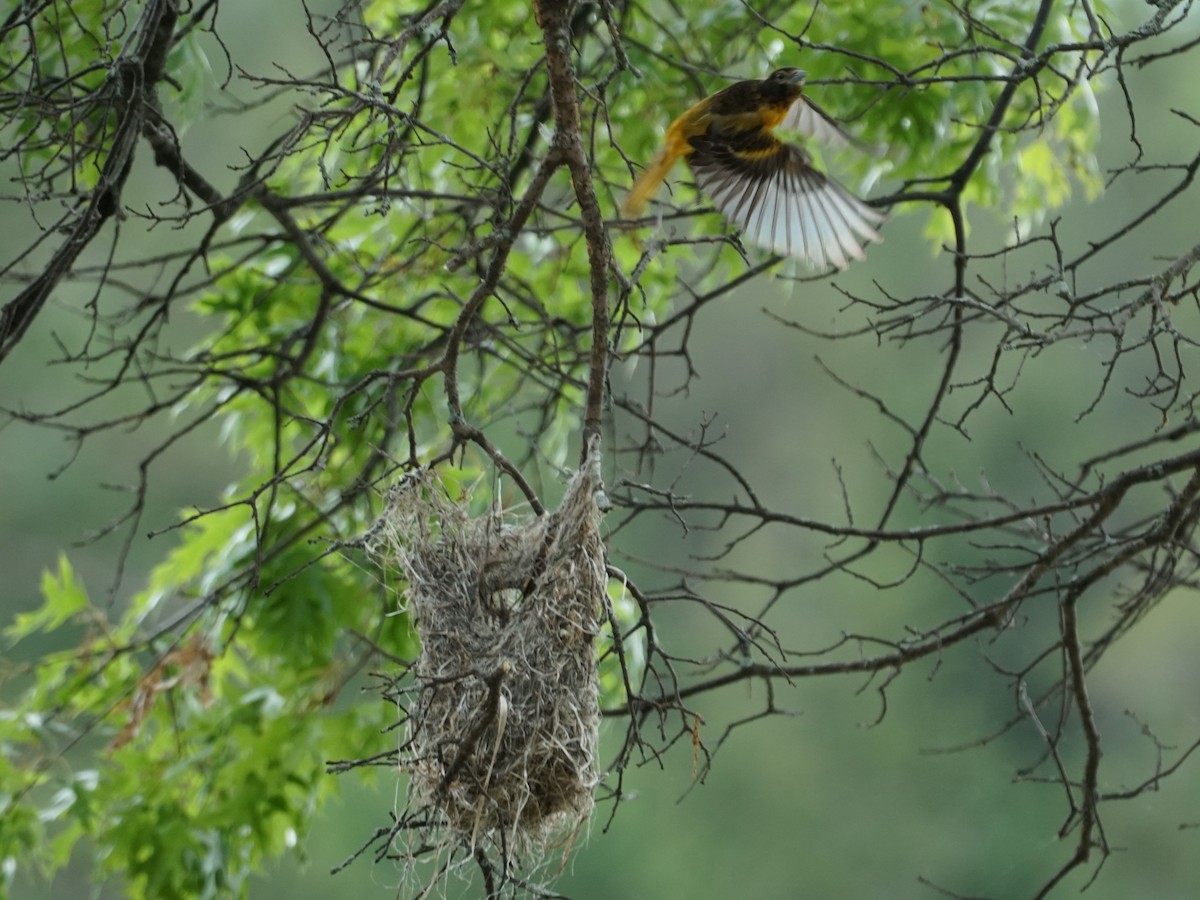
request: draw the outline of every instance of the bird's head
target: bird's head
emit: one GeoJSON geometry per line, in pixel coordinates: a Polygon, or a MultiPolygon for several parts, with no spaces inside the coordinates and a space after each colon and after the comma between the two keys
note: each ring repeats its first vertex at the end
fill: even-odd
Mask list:
{"type": "Polygon", "coordinates": [[[773,102],[785,102],[794,100],[802,94],[808,73],[804,70],[792,67],[786,67],[775,70],[762,84],[761,89],[766,98],[773,102]]]}

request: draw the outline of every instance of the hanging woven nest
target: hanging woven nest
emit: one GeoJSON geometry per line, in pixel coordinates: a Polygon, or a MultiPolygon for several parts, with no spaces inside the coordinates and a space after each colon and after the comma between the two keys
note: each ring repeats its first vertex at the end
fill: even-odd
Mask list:
{"type": "Polygon", "coordinates": [[[574,834],[591,813],[598,776],[596,757],[599,718],[595,641],[603,614],[606,577],[597,498],[601,490],[598,443],[593,444],[586,463],[572,479],[558,511],[516,522],[495,513],[476,518],[448,498],[432,473],[409,478],[396,491],[373,550],[399,568],[407,582],[406,601],[422,646],[406,692],[406,738],[400,753],[401,767],[410,773],[408,821],[421,823],[420,844],[428,848],[435,832],[472,851],[486,845],[500,850],[509,864],[515,853],[543,848],[559,838],[574,834]]]}

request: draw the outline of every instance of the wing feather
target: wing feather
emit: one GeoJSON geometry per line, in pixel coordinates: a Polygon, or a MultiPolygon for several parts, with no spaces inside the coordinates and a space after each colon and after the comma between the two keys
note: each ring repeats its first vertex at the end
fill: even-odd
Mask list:
{"type": "Polygon", "coordinates": [[[861,152],[877,155],[883,152],[884,148],[867,144],[851,134],[835,119],[806,97],[802,95],[790,108],[778,127],[786,131],[794,132],[807,139],[813,140],[833,150],[855,149],[861,152]]]}
{"type": "Polygon", "coordinates": [[[725,135],[711,133],[691,140],[694,152],[687,157],[698,185],[729,221],[741,229],[749,241],[784,256],[804,259],[820,269],[830,265],[843,270],[851,259],[863,259],[863,243],[883,240],[876,228],[886,217],[839,184],[814,168],[802,148],[781,142],[764,132],[748,135],[725,135]]]}

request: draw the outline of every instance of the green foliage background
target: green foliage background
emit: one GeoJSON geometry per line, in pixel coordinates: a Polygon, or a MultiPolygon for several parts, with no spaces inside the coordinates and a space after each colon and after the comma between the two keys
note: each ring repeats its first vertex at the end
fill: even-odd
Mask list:
{"type": "MultiPolygon", "coordinates": [[[[320,259],[380,304],[335,303],[315,345],[302,348],[309,376],[263,391],[291,360],[261,348],[295,349],[323,295],[310,260],[247,238],[266,214],[252,205],[231,222],[209,265],[220,274],[164,332],[164,351],[206,360],[215,374],[170,406],[163,428],[217,406],[220,413],[180,441],[160,471],[121,586],[110,598],[114,539],[57,552],[119,509],[95,484],[126,481],[147,435],[100,435],[54,483],[42,479],[60,451],[47,433],[17,423],[2,433],[8,654],[0,671],[0,895],[154,898],[391,896],[400,874],[364,860],[335,877],[326,873],[384,822],[400,791],[391,772],[328,777],[325,761],[369,756],[395,745],[391,711],[366,692],[359,635],[403,658],[416,650],[393,585],[353,553],[319,556],[327,543],[363,533],[377,517],[382,408],[405,399],[415,444],[390,450],[424,461],[446,455],[452,436],[436,379],[410,398],[346,386],[382,383],[388,370],[422,365],[480,278],[473,267],[445,271],[457,247],[492,236],[496,221],[481,212],[468,230],[439,203],[411,198],[370,208],[297,207],[301,222],[337,215],[320,259]],[[389,289],[428,299],[402,320],[387,306],[389,289]],[[163,627],[185,615],[188,630],[163,627]]],[[[977,689],[984,665],[958,662],[936,676],[962,688],[933,697],[911,676],[895,687],[881,723],[872,685],[805,683],[780,701],[803,716],[768,720],[733,734],[705,785],[695,785],[690,747],[630,773],[631,792],[610,827],[603,813],[557,889],[572,896],[920,896],[918,878],[1002,897],[1024,895],[1046,876],[1038,856],[1055,835],[1026,830],[1060,800],[1048,789],[1006,787],[1015,760],[1037,745],[1036,735],[1012,736],[965,755],[925,753],[972,740],[1012,709],[1012,698],[977,689]]],[[[936,69],[946,82],[879,95],[892,73],[862,61],[847,84],[848,49],[915,76],[964,37],[949,4],[858,1],[819,7],[789,3],[650,4],[624,37],[632,70],[618,72],[602,26],[580,49],[581,87],[607,100],[605,111],[584,99],[597,181],[608,215],[673,114],[729,76],[759,76],[778,64],[802,63],[820,100],[884,155],[832,161],[846,183],[895,185],[949,170],[973,142],[997,88],[993,57],[963,54],[936,69]],[[789,41],[811,21],[803,53],[789,41]]],[[[827,489],[829,447],[864,459],[877,422],[823,382],[813,357],[835,352],[818,338],[784,330],[759,309],[814,326],[842,323],[839,296],[827,286],[756,280],[698,318],[692,352],[704,375],[665,414],[683,430],[714,412],[745,468],[795,497],[807,514],[836,516],[840,500],[827,489]]],[[[590,320],[586,247],[546,209],[534,217],[543,233],[518,241],[508,272],[525,292],[488,307],[489,321],[513,323],[512,343],[462,377],[464,412],[531,472],[551,503],[577,448],[584,390],[577,382],[540,395],[536,362],[562,350],[529,299],[540,298],[581,342],[590,320]]],[[[1026,230],[1051,217],[1125,216],[1130,196],[1100,194],[1097,137],[1123,128],[1121,99],[1099,83],[1101,119],[1091,91],[1076,92],[1040,130],[1005,133],[967,190],[971,229],[998,236],[1015,217],[1026,230]]],[[[457,147],[485,160],[525,135],[491,133],[543,51],[529,3],[505,0],[468,7],[429,57],[426,103],[457,147]]],[[[225,117],[219,47],[201,33],[180,45],[169,66],[181,89],[168,113],[223,191],[235,185],[242,147],[256,149],[302,106],[334,113],[353,104],[315,89],[225,117]]],[[[283,197],[338,190],[380,163],[378,147],[395,121],[370,111],[376,101],[404,107],[414,83],[372,86],[348,65],[340,80],[369,99],[350,123],[282,161],[268,179],[283,197]]],[[[1108,826],[1133,844],[1112,860],[1090,897],[1194,897],[1200,873],[1183,859],[1195,846],[1185,829],[1153,847],[1138,846],[1142,820],[1186,819],[1195,775],[1108,826]]],[[[1102,677],[1166,718],[1177,685],[1198,683],[1200,671],[1182,639],[1200,623],[1183,598],[1102,677]]],[[[223,6],[218,27],[237,63],[262,75],[276,62],[299,74],[322,66],[297,2],[223,6]]],[[[884,246],[844,282],[921,281],[950,235],[949,218],[917,206],[895,209],[884,246]]],[[[1059,353],[1027,371],[1020,418],[992,408],[974,424],[975,447],[1009,446],[1064,422],[1051,388],[1070,381],[1073,361],[1059,353]]],[[[430,136],[390,177],[434,196],[487,192],[491,209],[509,212],[515,199],[430,136]]],[[[922,402],[930,377],[915,350],[880,346],[869,336],[836,350],[852,377],[900,382],[898,404],[922,402]]],[[[685,252],[663,253],[646,268],[622,325],[627,347],[637,343],[635,319],[669,316],[695,263],[685,252]]],[[[24,345],[5,393],[32,405],[83,389],[43,363],[54,352],[47,328],[24,345]]],[[[79,33],[119,3],[72,3],[56,34],[41,34],[43,66],[93,51],[79,33]]],[[[979,42],[1011,51],[1005,36],[1025,34],[1036,3],[977,4],[973,14],[996,31],[979,42]]],[[[494,482],[488,459],[469,451],[442,466],[452,488],[494,482]]],[[[648,533],[645,556],[703,555],[706,538],[648,533]]],[[[87,287],[64,289],[52,327],[77,342],[88,325],[71,314],[87,287]]],[[[1072,41],[1085,31],[1082,5],[1057,8],[1050,40],[1072,41]]],[[[378,34],[413,10],[411,4],[380,0],[362,10],[378,34]]],[[[823,633],[821,605],[803,601],[789,615],[801,633],[823,633]]],[[[724,694],[703,707],[713,724],[737,719],[743,698],[724,694]]],[[[1019,485],[1025,476],[1004,450],[986,463],[989,477],[1019,485]]],[[[645,246],[613,232],[617,268],[631,273],[645,246]]],[[[1048,99],[1022,91],[1005,121],[1026,124],[1048,99]]],[[[1132,719],[1111,745],[1137,756],[1152,752],[1132,719]]],[[[745,267],[737,252],[726,248],[709,274],[713,285],[745,267]]],[[[152,230],[145,240],[166,249],[203,233],[195,223],[171,235],[152,230]]],[[[165,177],[146,163],[131,190],[157,197],[165,177]]],[[[1148,82],[1140,90],[1186,104],[1187,84],[1148,82]]],[[[688,618],[668,612],[658,628],[688,641],[688,618]]],[[[718,217],[696,218],[696,236],[724,233],[718,217]]],[[[1118,427],[1119,404],[1082,428],[1118,427]]],[[[1087,440],[1086,431],[1066,426],[1048,442],[1087,440]]],[[[59,126],[25,119],[8,122],[4,132],[59,126]]],[[[98,168],[94,159],[74,174],[85,188],[98,168]]],[[[561,170],[550,188],[561,201],[570,188],[561,170]]],[[[131,394],[125,390],[103,402],[116,410],[131,394]]],[[[886,600],[919,609],[922,597],[886,600]]],[[[101,64],[83,77],[102,83],[101,64]]]]}

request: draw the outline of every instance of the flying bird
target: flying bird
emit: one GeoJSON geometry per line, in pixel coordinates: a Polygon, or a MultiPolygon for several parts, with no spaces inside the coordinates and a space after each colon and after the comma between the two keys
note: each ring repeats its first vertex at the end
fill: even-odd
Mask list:
{"type": "Polygon", "coordinates": [[[764,80],[740,81],[698,102],[669,125],[662,149],[634,184],[621,209],[628,219],[639,216],[680,157],[685,157],[700,189],[711,199],[719,211],[753,243],[783,256],[802,259],[817,267],[844,269],[851,259],[864,259],[863,243],[882,241],[877,228],[887,217],[816,168],[804,147],[778,139],[774,129],[781,128],[835,149],[856,146],[857,142],[837,123],[803,95],[807,73],[797,68],[780,68],[764,80]]]}

